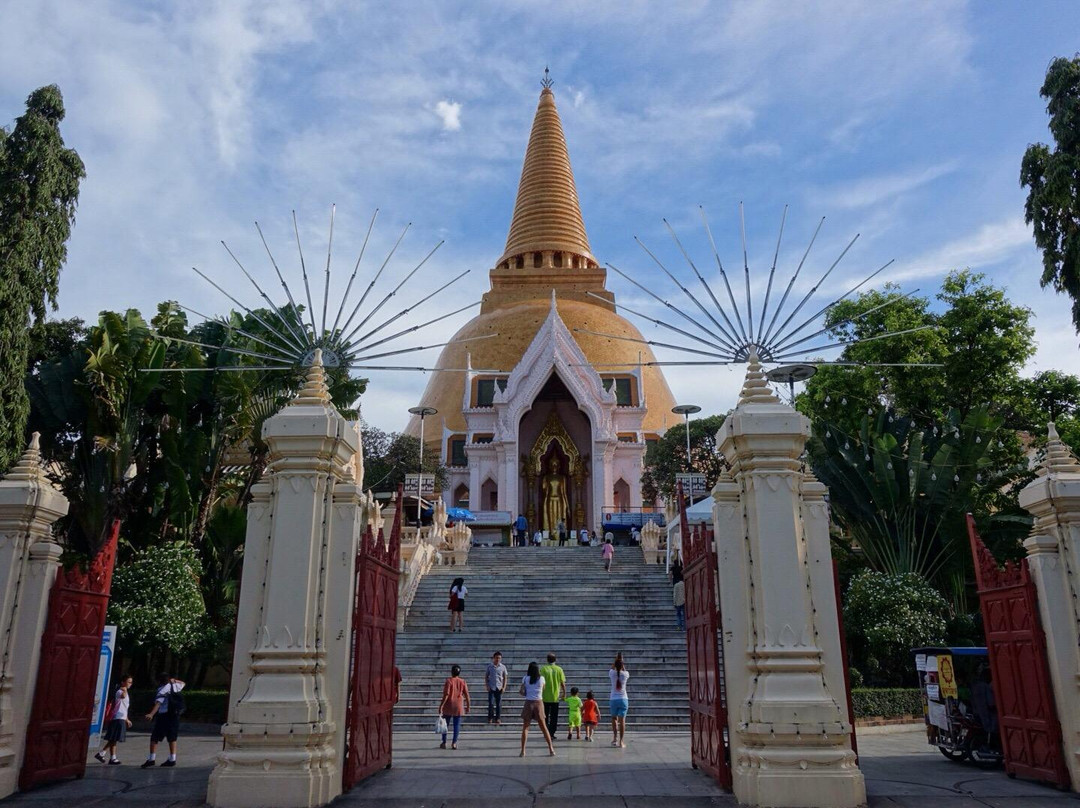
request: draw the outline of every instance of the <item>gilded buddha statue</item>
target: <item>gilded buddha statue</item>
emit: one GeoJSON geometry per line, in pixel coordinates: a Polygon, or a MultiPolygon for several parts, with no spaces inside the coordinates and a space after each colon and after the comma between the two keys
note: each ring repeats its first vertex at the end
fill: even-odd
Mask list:
{"type": "Polygon", "coordinates": [[[547,531],[550,536],[554,536],[556,529],[560,522],[565,526],[569,520],[569,507],[567,493],[566,477],[559,473],[559,460],[553,457],[549,464],[549,473],[542,478],[541,485],[543,497],[542,503],[543,529],[547,531]]]}

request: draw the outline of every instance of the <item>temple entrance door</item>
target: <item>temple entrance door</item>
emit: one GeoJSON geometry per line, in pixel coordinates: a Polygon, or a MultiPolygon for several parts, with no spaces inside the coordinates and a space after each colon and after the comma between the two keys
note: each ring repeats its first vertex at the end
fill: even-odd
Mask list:
{"type": "Polygon", "coordinates": [[[556,506],[549,501],[549,510],[558,515],[566,514],[562,524],[567,531],[590,527],[593,506],[591,492],[589,447],[592,440],[592,427],[588,416],[580,410],[572,394],[556,373],[552,373],[519,423],[518,442],[522,450],[520,496],[517,512],[525,514],[531,531],[554,529],[545,521],[545,498],[550,491],[562,503],[556,506]],[[552,462],[558,467],[552,472],[552,462]]]}

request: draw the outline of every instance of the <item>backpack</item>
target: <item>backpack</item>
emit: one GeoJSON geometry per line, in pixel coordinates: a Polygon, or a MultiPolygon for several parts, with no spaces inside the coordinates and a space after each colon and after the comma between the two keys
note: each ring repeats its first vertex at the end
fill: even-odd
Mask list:
{"type": "Polygon", "coordinates": [[[103,726],[108,724],[112,721],[116,711],[117,703],[115,698],[109,701],[106,706],[103,718],[103,726]]]}
{"type": "Polygon", "coordinates": [[[175,686],[171,685],[169,693],[167,697],[168,701],[168,711],[173,714],[180,716],[185,712],[186,706],[182,692],[175,690],[175,686]]]}

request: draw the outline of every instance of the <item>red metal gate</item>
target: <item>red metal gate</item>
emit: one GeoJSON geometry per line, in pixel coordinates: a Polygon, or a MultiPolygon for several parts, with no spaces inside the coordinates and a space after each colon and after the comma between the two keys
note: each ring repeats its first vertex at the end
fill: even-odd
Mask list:
{"type": "Polygon", "coordinates": [[[118,521],[113,523],[106,542],[85,571],[79,567],[59,571],[50,594],[48,619],[41,641],[41,654],[26,740],[25,754],[19,778],[19,789],[25,791],[45,783],[73,777],[81,778],[85,771],[101,647],[120,525],[118,521]]]}
{"type": "Polygon", "coordinates": [[[400,488],[389,542],[384,542],[382,530],[375,537],[369,524],[361,538],[356,564],[356,582],[349,695],[346,720],[346,741],[342,788],[347,791],[358,782],[391,763],[393,710],[395,689],[395,650],[400,549],[401,508],[402,498],[400,488]]]}
{"type": "Polygon", "coordinates": [[[1063,756],[1061,729],[1057,719],[1049,675],[1045,642],[1038,611],[1037,594],[1025,558],[1017,566],[1010,562],[1002,568],[980,539],[972,516],[968,513],[967,522],[992,676],[1006,771],[1011,776],[1020,776],[1050,783],[1065,788],[1070,784],[1063,756]]]}
{"type": "Polygon", "coordinates": [[[684,575],[692,764],[710,774],[724,789],[732,788],[725,689],[722,664],[723,650],[719,636],[720,612],[718,593],[718,563],[712,532],[699,525],[689,528],[686,513],[686,503],[679,488],[680,526],[684,575]]]}

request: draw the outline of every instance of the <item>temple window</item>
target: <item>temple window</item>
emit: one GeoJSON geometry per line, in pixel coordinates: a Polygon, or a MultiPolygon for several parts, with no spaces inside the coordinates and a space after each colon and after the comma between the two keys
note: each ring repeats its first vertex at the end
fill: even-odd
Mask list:
{"type": "Polygon", "coordinates": [[[465,508],[469,508],[470,494],[468,486],[463,483],[457,486],[454,492],[453,499],[453,503],[456,507],[465,508]]]}
{"type": "Polygon", "coordinates": [[[580,267],[580,259],[577,255],[572,258],[572,267],[576,269],[580,267]]]}
{"type": "Polygon", "coordinates": [[[617,436],[618,441],[621,442],[633,443],[636,442],[636,435],[633,433],[619,433],[617,436]]]}
{"type": "Polygon", "coordinates": [[[466,440],[462,437],[452,437],[449,443],[450,450],[449,455],[450,461],[448,465],[458,467],[467,466],[468,463],[465,448],[466,440]]]}
{"type": "Polygon", "coordinates": [[[543,263],[543,256],[541,252],[534,252],[533,255],[533,268],[541,268],[543,263]]]}
{"type": "Polygon", "coordinates": [[[516,268],[520,269],[524,269],[525,262],[524,255],[518,255],[515,260],[516,268]]]}
{"type": "Polygon", "coordinates": [[[506,387],[506,379],[481,379],[477,381],[476,407],[489,407],[493,406],[496,384],[500,391],[504,391],[506,387]]]}
{"type": "Polygon", "coordinates": [[[606,391],[612,391],[613,385],[617,406],[633,406],[631,378],[627,377],[616,377],[602,380],[606,391]]]}
{"type": "Polygon", "coordinates": [[[555,267],[560,268],[563,266],[563,253],[558,251],[553,254],[553,263],[555,267]]]}
{"type": "Polygon", "coordinates": [[[493,439],[493,434],[477,434],[472,437],[472,444],[488,444],[492,443],[493,439]]]}

